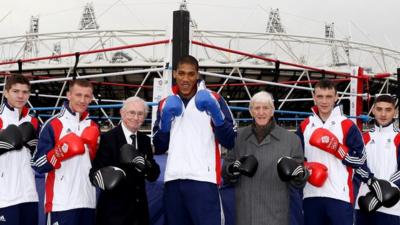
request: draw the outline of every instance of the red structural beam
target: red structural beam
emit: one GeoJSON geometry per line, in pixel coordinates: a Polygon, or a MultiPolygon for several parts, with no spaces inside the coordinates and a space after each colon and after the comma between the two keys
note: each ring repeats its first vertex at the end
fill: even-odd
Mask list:
{"type": "MultiPolygon", "coordinates": [[[[99,53],[104,52],[113,51],[131,48],[135,48],[149,46],[162,44],[166,44],[170,42],[170,40],[161,40],[159,41],[148,42],[137,44],[136,44],[121,46],[109,48],[99,49],[86,51],[78,52],[81,55],[85,55],[99,53]]],[[[67,53],[65,54],[64,54],[49,56],[33,58],[8,61],[6,61],[0,62],[0,65],[13,64],[18,62],[19,61],[23,62],[21,63],[28,62],[46,60],[58,58],[71,57],[75,56],[78,53],[67,53]]]]}
{"type": "MultiPolygon", "coordinates": [[[[264,86],[268,84],[262,83],[227,83],[225,84],[209,84],[205,85],[208,87],[212,87],[229,86],[264,86]]],[[[302,81],[287,81],[279,82],[277,83],[286,84],[305,84],[312,83],[316,83],[320,80],[313,80],[307,81],[309,80],[306,80],[302,81]]],[[[332,79],[333,82],[341,82],[350,81],[350,79],[349,78],[345,78],[343,79],[332,79]]]]}
{"type": "Polygon", "coordinates": [[[364,77],[370,78],[381,79],[386,78],[391,76],[391,74],[389,73],[380,73],[370,76],[365,76],[364,74],[364,77]]]}
{"type": "MultiPolygon", "coordinates": [[[[278,83],[287,84],[303,84],[316,83],[320,81],[318,80],[304,80],[302,81],[286,81],[280,82],[278,83]]],[[[348,78],[345,78],[341,79],[332,79],[330,80],[337,83],[342,82],[349,81],[352,79],[348,78]]]]}

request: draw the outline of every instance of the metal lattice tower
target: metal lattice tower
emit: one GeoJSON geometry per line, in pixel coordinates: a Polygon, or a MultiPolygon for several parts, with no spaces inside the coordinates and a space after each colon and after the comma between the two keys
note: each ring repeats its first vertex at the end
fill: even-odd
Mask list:
{"type": "Polygon", "coordinates": [[[37,16],[31,16],[30,25],[26,35],[26,39],[24,47],[24,58],[28,58],[35,57],[38,55],[38,50],[37,45],[39,29],[39,17],[37,16]]]}
{"type": "Polygon", "coordinates": [[[269,16],[269,17],[266,30],[267,33],[285,33],[285,30],[282,24],[279,12],[279,11],[278,7],[277,9],[271,9],[269,16]]]}
{"type": "Polygon", "coordinates": [[[331,45],[331,51],[332,61],[332,65],[339,65],[339,58],[338,54],[337,45],[335,41],[333,40],[335,37],[334,27],[334,23],[330,23],[332,24],[325,24],[325,37],[327,40],[331,45]]]}
{"type": "Polygon", "coordinates": [[[89,30],[98,29],[99,27],[95,15],[93,5],[92,3],[87,3],[84,8],[84,9],[79,26],[79,30],[89,30]]]}
{"type": "Polygon", "coordinates": [[[345,39],[344,51],[347,58],[348,64],[348,65],[352,65],[352,63],[350,59],[350,43],[349,43],[351,38],[350,36],[346,36],[345,39]]]}
{"type": "Polygon", "coordinates": [[[186,0],[182,0],[182,2],[180,4],[180,10],[183,10],[188,11],[187,6],[187,1],[186,0]]]}
{"type": "MultiPolygon", "coordinates": [[[[79,30],[98,30],[99,28],[99,26],[97,22],[93,5],[93,3],[87,3],[84,8],[82,16],[80,22],[79,26],[79,30]]],[[[106,58],[105,53],[98,53],[96,56],[96,61],[100,61],[105,59],[106,58]]]]}
{"type": "MultiPolygon", "coordinates": [[[[52,56],[62,55],[61,54],[61,42],[57,42],[53,44],[53,49],[52,56]]],[[[50,61],[54,62],[59,63],[61,62],[60,58],[54,58],[50,60],[50,61]]]]}
{"type": "MultiPolygon", "coordinates": [[[[180,4],[180,10],[182,10],[189,11],[187,5],[188,2],[186,0],[182,0],[182,2],[180,4]]],[[[198,25],[196,21],[192,18],[190,18],[190,25],[192,29],[197,29],[198,27],[198,25]]]]}

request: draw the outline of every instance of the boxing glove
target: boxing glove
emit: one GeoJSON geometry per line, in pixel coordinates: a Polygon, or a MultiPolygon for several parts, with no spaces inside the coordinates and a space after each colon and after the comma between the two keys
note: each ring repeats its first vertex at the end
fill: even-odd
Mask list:
{"type": "Polygon", "coordinates": [[[387,207],[391,207],[393,206],[399,201],[400,197],[400,193],[398,188],[394,187],[391,186],[390,182],[387,181],[382,179],[376,179],[375,177],[371,177],[367,182],[367,184],[369,188],[376,198],[381,202],[383,206],[387,207]]]}
{"type": "Polygon", "coordinates": [[[90,180],[93,185],[103,190],[111,190],[115,188],[126,176],[126,173],[121,169],[117,167],[112,166],[108,166],[102,168],[91,174],[90,180]]]}
{"type": "Polygon", "coordinates": [[[55,169],[57,169],[61,167],[61,161],[63,161],[73,157],[77,155],[84,154],[85,150],[84,144],[83,140],[74,133],[71,132],[66,135],[62,138],[56,143],[54,148],[48,152],[47,156],[47,160],[52,164],[55,169]]]}
{"type": "Polygon", "coordinates": [[[322,128],[317,128],[311,135],[309,142],[311,145],[331,154],[338,158],[338,159],[343,160],[348,153],[348,149],[345,145],[340,144],[338,139],[333,133],[326,129],[322,128]]]}
{"type": "Polygon", "coordinates": [[[213,95],[211,91],[207,90],[200,90],[196,93],[195,98],[195,104],[197,109],[202,112],[205,111],[210,115],[213,122],[216,127],[221,126],[224,122],[224,115],[221,110],[218,102],[214,95],[213,95]]]}
{"type": "Polygon", "coordinates": [[[372,192],[368,192],[365,196],[360,196],[358,200],[358,204],[361,210],[365,212],[373,212],[382,207],[382,203],[376,198],[372,192]]]}
{"type": "Polygon", "coordinates": [[[278,175],[281,180],[285,182],[290,182],[290,181],[297,186],[299,186],[304,185],[307,180],[308,176],[308,171],[304,169],[303,164],[290,157],[285,156],[278,159],[277,166],[278,175]]]}
{"type": "Polygon", "coordinates": [[[136,149],[133,145],[128,144],[124,144],[120,149],[120,162],[123,164],[133,165],[136,170],[140,173],[145,172],[146,166],[146,161],[143,154],[136,149]]]}
{"type": "Polygon", "coordinates": [[[93,160],[96,154],[98,147],[99,140],[100,136],[100,131],[97,126],[93,125],[91,126],[89,126],[84,129],[81,135],[82,141],[83,139],[84,144],[86,144],[89,150],[89,154],[92,161],[93,160]]]}
{"type": "Polygon", "coordinates": [[[179,96],[174,95],[170,95],[172,96],[168,96],[160,107],[161,107],[160,113],[161,120],[160,127],[160,131],[165,132],[163,133],[169,132],[171,128],[171,124],[175,117],[180,116],[182,113],[183,109],[183,105],[182,101],[179,96]]]}
{"type": "Polygon", "coordinates": [[[326,180],[328,176],[328,168],[324,165],[320,163],[316,162],[305,162],[304,164],[307,169],[308,170],[310,175],[308,178],[308,182],[312,185],[318,187],[322,187],[326,180]]]}
{"type": "Polygon", "coordinates": [[[35,151],[38,141],[36,133],[36,130],[32,124],[33,123],[27,122],[21,123],[18,127],[21,134],[22,135],[23,145],[30,150],[31,154],[35,151]]]}
{"type": "Polygon", "coordinates": [[[253,177],[257,170],[258,166],[258,162],[254,155],[245,155],[247,156],[242,156],[240,159],[235,161],[228,166],[228,172],[235,176],[237,176],[241,174],[249,177],[253,177]]]}
{"type": "Polygon", "coordinates": [[[5,129],[0,132],[0,155],[1,155],[9,151],[22,149],[23,145],[23,138],[20,132],[18,127],[15,125],[11,124],[5,129]]]}

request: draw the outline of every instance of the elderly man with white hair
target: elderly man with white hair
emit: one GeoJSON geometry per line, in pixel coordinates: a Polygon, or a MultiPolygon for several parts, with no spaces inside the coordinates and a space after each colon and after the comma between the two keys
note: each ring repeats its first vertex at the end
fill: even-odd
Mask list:
{"type": "Polygon", "coordinates": [[[288,225],[290,220],[290,215],[289,211],[290,205],[289,197],[290,197],[289,185],[294,185],[294,182],[282,182],[278,173],[277,166],[277,162],[283,157],[295,161],[302,169],[303,153],[300,140],[296,135],[282,128],[276,124],[273,118],[275,108],[273,102],[271,94],[264,91],[260,91],[251,98],[249,110],[254,122],[250,125],[239,129],[234,149],[229,152],[224,162],[223,172],[224,181],[235,185],[236,215],[236,225],[261,225],[265,224],[284,225],[288,225]],[[248,159],[252,165],[254,157],[258,163],[258,168],[253,176],[247,176],[248,159]]]}
{"type": "Polygon", "coordinates": [[[149,217],[147,197],[145,187],[145,179],[149,181],[156,181],[160,173],[160,167],[153,158],[152,149],[150,139],[146,134],[139,131],[148,113],[148,107],[145,101],[138,97],[130,97],[124,101],[123,106],[120,111],[122,120],[119,125],[101,136],[100,145],[99,149],[93,163],[93,167],[90,174],[91,180],[94,185],[102,189],[98,201],[96,212],[96,225],[144,225],[149,224],[149,217]]]}

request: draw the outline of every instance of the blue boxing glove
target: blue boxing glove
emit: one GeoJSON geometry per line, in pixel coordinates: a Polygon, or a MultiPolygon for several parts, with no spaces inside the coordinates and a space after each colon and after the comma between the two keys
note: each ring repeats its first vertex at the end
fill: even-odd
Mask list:
{"type": "Polygon", "coordinates": [[[165,133],[170,131],[172,122],[176,116],[180,116],[182,113],[183,108],[183,104],[181,100],[178,96],[174,95],[172,95],[167,97],[161,107],[161,119],[160,130],[165,133]]]}
{"type": "Polygon", "coordinates": [[[224,115],[221,110],[220,106],[217,100],[209,90],[200,90],[196,93],[195,98],[195,104],[198,110],[202,112],[205,111],[210,115],[215,126],[219,126],[223,125],[224,121],[224,115]]]}

